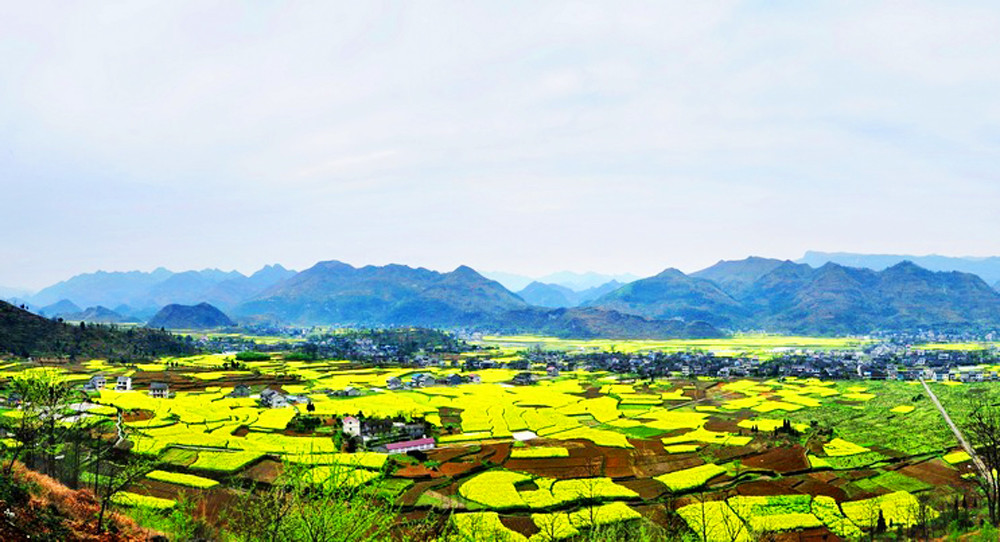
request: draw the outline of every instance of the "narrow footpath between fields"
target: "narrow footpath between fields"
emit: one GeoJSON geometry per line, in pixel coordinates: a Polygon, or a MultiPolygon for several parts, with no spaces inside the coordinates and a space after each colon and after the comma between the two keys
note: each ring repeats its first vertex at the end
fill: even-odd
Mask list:
{"type": "Polygon", "coordinates": [[[951,428],[959,443],[970,457],[976,468],[992,488],[992,474],[986,467],[973,448],[952,420],[939,400],[927,384],[925,380],[921,378],[921,383],[928,395],[936,406],[947,424],[951,428]]]}

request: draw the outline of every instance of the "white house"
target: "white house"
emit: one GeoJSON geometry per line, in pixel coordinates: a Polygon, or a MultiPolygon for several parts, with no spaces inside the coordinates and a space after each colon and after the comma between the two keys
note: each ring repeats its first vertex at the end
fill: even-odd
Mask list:
{"type": "Polygon", "coordinates": [[[128,376],[118,376],[116,381],[115,391],[128,391],[132,390],[132,378],[128,376]]]}
{"type": "Polygon", "coordinates": [[[149,393],[151,397],[163,398],[167,398],[169,395],[169,388],[168,384],[159,382],[154,382],[150,384],[149,393]]]}
{"type": "Polygon", "coordinates": [[[343,431],[345,433],[352,436],[360,436],[361,432],[361,428],[360,421],[355,416],[349,416],[342,419],[343,431]]]}
{"type": "Polygon", "coordinates": [[[102,375],[96,375],[92,376],[85,388],[93,390],[101,390],[105,389],[106,385],[106,377],[102,375]]]}
{"type": "Polygon", "coordinates": [[[267,388],[260,393],[260,401],[263,406],[274,408],[281,408],[289,406],[289,403],[285,395],[271,388],[267,388]]]}

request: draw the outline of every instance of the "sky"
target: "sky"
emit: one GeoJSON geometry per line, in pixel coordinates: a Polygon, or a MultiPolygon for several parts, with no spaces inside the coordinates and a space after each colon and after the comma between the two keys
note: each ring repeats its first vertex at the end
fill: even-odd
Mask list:
{"type": "Polygon", "coordinates": [[[1000,7],[991,2],[392,2],[3,2],[0,36],[0,285],[37,289],[83,271],[222,268],[248,272],[274,261],[299,270],[332,258],[357,265],[399,263],[447,271],[461,264],[535,276],[563,270],[650,275],[670,266],[690,271],[750,254],[795,259],[807,250],[987,256],[1000,252],[1000,7]]]}

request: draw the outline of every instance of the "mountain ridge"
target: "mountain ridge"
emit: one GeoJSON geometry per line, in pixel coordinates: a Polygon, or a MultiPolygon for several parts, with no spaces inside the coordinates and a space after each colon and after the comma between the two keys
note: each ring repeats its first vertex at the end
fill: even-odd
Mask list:
{"type": "Polygon", "coordinates": [[[919,266],[932,271],[959,271],[978,275],[989,284],[1000,284],[1000,256],[976,257],[955,257],[932,254],[920,256],[914,255],[886,254],[866,254],[846,252],[834,252],[808,251],[796,262],[808,264],[814,267],[818,267],[827,262],[831,262],[850,267],[861,267],[880,271],[904,261],[909,261],[919,266]]]}
{"type": "Polygon", "coordinates": [[[954,271],[930,271],[906,260],[880,271],[844,266],[830,261],[818,268],[789,261],[749,258],[733,262],[724,261],[688,276],[671,268],[653,277],[634,282],[595,301],[592,306],[655,318],[696,316],[715,325],[736,329],[760,329],[775,332],[829,335],[867,333],[879,330],[909,330],[927,328],[968,328],[1000,325],[1000,294],[976,275],[954,271]],[[699,283],[694,280],[704,280],[714,285],[718,291],[699,283]]]}

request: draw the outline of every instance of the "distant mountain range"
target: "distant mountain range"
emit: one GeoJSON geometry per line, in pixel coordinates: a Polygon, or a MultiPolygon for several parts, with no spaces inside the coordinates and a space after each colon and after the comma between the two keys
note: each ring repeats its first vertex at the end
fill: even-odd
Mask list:
{"type": "MultiPolygon", "coordinates": [[[[740,261],[725,261],[689,275],[672,268],[648,278],[623,283],[613,279],[582,289],[540,280],[528,283],[516,293],[465,265],[445,273],[400,265],[354,267],[338,261],[325,261],[297,274],[278,265],[268,266],[250,276],[217,270],[92,273],[77,276],[45,289],[27,301],[41,315],[73,321],[119,322],[136,321],[176,328],[232,325],[227,314],[239,321],[303,325],[384,326],[415,326],[471,329],[502,333],[542,333],[560,336],[655,337],[717,337],[722,329],[818,334],[853,334],[884,330],[1000,328],[1000,294],[977,275],[965,272],[929,270],[905,260],[877,270],[827,262],[817,266],[754,256],[740,261]],[[202,308],[176,319],[156,312],[169,305],[202,308]]],[[[578,286],[600,276],[592,274],[561,274],[562,280],[579,279],[578,286]]],[[[875,256],[858,262],[878,267],[897,256],[875,256]]],[[[808,253],[806,257],[824,259],[819,253],[808,253]]]]}
{"type": "Polygon", "coordinates": [[[519,292],[535,282],[558,286],[577,292],[599,287],[613,280],[624,284],[639,279],[637,275],[627,274],[611,275],[592,272],[585,272],[581,273],[569,271],[562,271],[539,277],[534,278],[523,275],[494,271],[480,272],[485,277],[498,282],[511,291],[519,292]]]}
{"type": "Polygon", "coordinates": [[[577,291],[558,284],[548,284],[540,282],[533,282],[523,289],[517,292],[517,295],[530,304],[542,307],[555,308],[567,308],[576,307],[600,297],[624,285],[616,280],[612,280],[599,286],[577,291]]]}
{"type": "Polygon", "coordinates": [[[919,256],[880,254],[862,254],[839,252],[834,253],[814,251],[809,251],[796,262],[818,267],[829,262],[851,267],[867,268],[880,271],[904,261],[909,261],[931,271],[958,271],[975,274],[996,288],[1000,288],[1000,257],[951,257],[935,255],[919,256]]]}
{"type": "Polygon", "coordinates": [[[44,289],[26,300],[33,307],[41,306],[39,313],[51,316],[65,311],[54,309],[53,305],[66,302],[85,307],[114,307],[114,311],[126,316],[132,316],[145,320],[166,304],[193,304],[207,302],[227,310],[277,283],[296,274],[279,265],[269,265],[248,276],[235,271],[226,272],[215,269],[175,273],[161,267],[151,272],[132,271],[128,272],[99,272],[82,274],[44,289]]]}
{"type": "Polygon", "coordinates": [[[731,329],[760,329],[776,332],[811,334],[839,334],[866,333],[879,330],[910,330],[922,328],[1000,328],[1000,294],[976,275],[958,272],[934,272],[905,261],[880,271],[848,267],[829,262],[818,268],[786,261],[749,258],[741,261],[724,261],[689,276],[672,269],[650,278],[634,282],[591,302],[590,306],[658,319],[671,318],[702,320],[714,325],[731,329]]]}
{"type": "Polygon", "coordinates": [[[463,327],[503,333],[543,333],[556,336],[589,337],[716,337],[722,334],[710,325],[658,321],[601,309],[549,309],[533,306],[495,281],[488,279],[465,265],[446,273],[399,265],[354,267],[337,260],[320,263],[288,280],[274,286],[236,309],[234,314],[246,318],[262,318],[304,324],[383,326],[410,325],[433,327],[463,327]]]}

